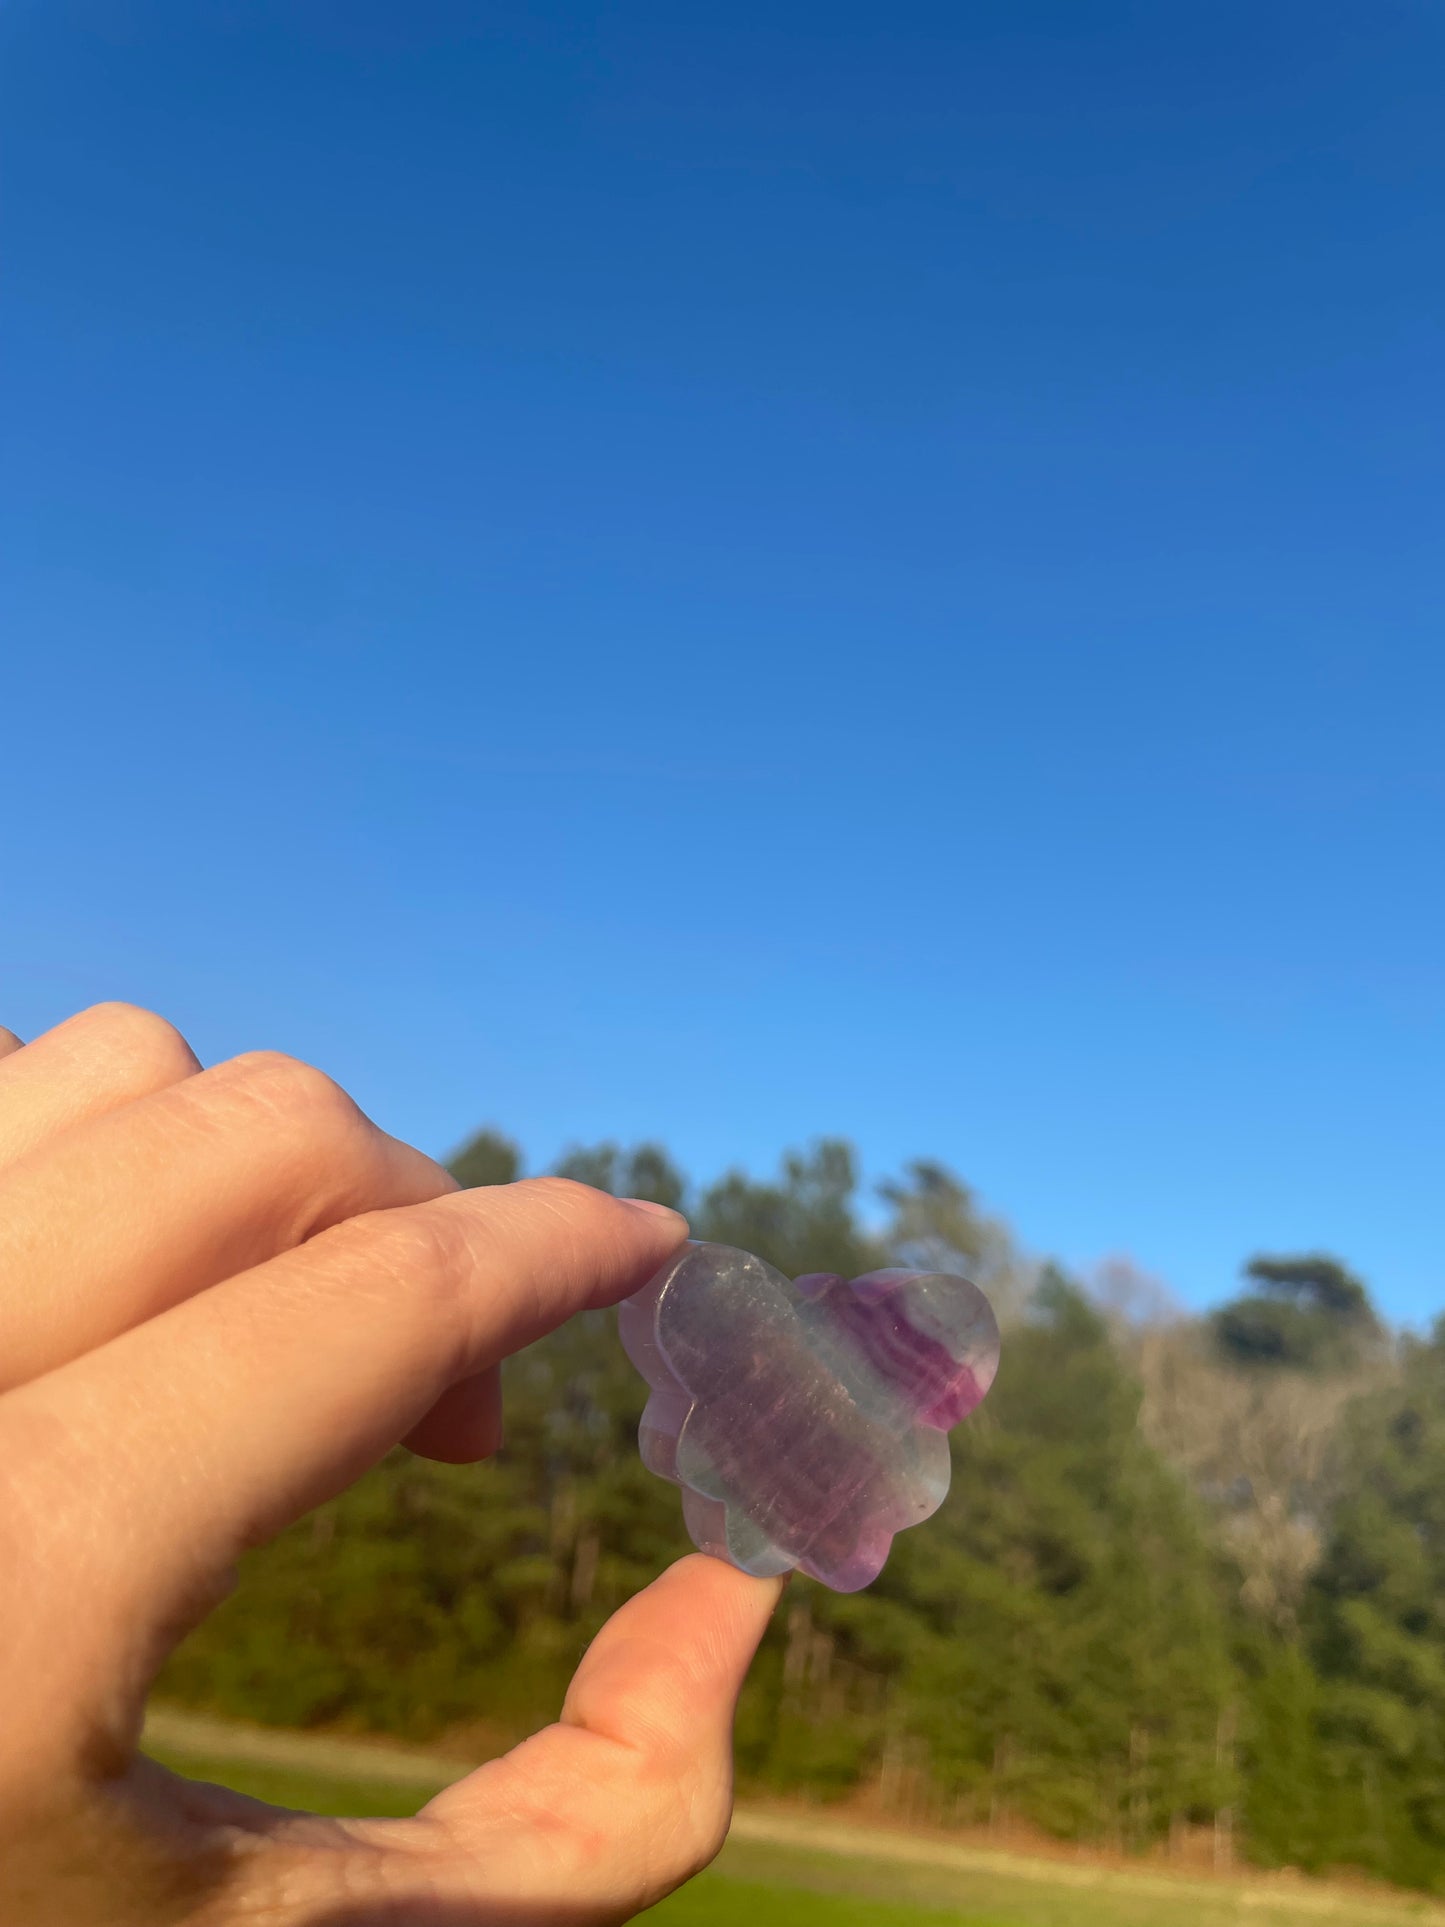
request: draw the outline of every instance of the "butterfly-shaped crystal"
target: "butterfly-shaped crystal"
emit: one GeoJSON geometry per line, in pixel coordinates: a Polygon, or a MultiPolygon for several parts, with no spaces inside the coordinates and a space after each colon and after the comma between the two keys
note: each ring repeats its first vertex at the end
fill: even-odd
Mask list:
{"type": "Polygon", "coordinates": [[[799,1569],[838,1591],[858,1591],[883,1569],[895,1532],[931,1516],[946,1495],[951,1469],[946,1432],[979,1405],[993,1381],[999,1358],[998,1328],[988,1300],[968,1279],[950,1274],[883,1269],[849,1281],[829,1273],[791,1279],[750,1253],[715,1244],[689,1244],[619,1310],[620,1333],[629,1356],[653,1388],[640,1427],[640,1449],[647,1468],[682,1488],[685,1521],[696,1546],[756,1575],[799,1569]]]}

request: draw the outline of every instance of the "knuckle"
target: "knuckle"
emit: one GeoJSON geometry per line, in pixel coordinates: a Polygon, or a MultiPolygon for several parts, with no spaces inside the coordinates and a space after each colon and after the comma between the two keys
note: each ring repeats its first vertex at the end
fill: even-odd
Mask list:
{"type": "Polygon", "coordinates": [[[276,1051],[253,1051],[234,1058],[223,1068],[225,1084],[274,1118],[330,1138],[352,1132],[367,1124],[362,1113],[343,1088],[325,1073],[307,1063],[276,1051]]]}
{"type": "Polygon", "coordinates": [[[188,1095],[189,1114],[222,1135],[246,1142],[250,1160],[263,1155],[270,1177],[273,1202],[290,1201],[292,1241],[300,1243],[338,1220],[385,1208],[400,1208],[456,1190],[448,1175],[420,1153],[400,1145],[376,1125],[335,1080],[313,1066],[279,1052],[259,1051],[240,1055],[192,1082],[188,1095]]]}
{"type": "Polygon", "coordinates": [[[457,1216],[425,1204],[359,1215],[325,1235],[384,1292],[404,1289],[408,1301],[434,1330],[450,1335],[464,1348],[471,1329],[475,1292],[471,1289],[479,1255],[467,1224],[457,1216]]]}
{"type": "Polygon", "coordinates": [[[165,1085],[189,1075],[198,1068],[196,1057],[177,1028],[163,1017],[143,1007],[115,1000],[86,1009],[77,1021],[144,1082],[165,1085]]]}
{"type": "Polygon", "coordinates": [[[541,1177],[517,1182],[501,1189],[460,1194],[466,1202],[458,1208],[480,1241],[509,1240],[521,1249],[543,1240],[565,1268],[585,1246],[595,1245],[598,1235],[597,1218],[611,1203],[585,1185],[561,1178],[541,1177]]]}
{"type": "Polygon", "coordinates": [[[600,1223],[615,1223],[615,1202],[609,1195],[581,1182],[556,1176],[542,1176],[521,1181],[507,1188],[506,1204],[511,1210],[550,1218],[557,1231],[596,1237],[600,1223]]]}
{"type": "Polygon", "coordinates": [[[550,1175],[543,1175],[518,1181],[510,1190],[518,1197],[545,1201],[562,1210],[575,1211],[591,1209],[604,1194],[595,1188],[573,1179],[550,1175]]]}

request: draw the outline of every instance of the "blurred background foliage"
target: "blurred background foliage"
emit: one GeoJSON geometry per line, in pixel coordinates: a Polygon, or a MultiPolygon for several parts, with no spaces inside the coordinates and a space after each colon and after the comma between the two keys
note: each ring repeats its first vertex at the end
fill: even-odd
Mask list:
{"type": "MultiPolygon", "coordinates": [[[[753,1249],[792,1274],[898,1262],[969,1271],[990,1292],[1005,1330],[1004,1366],[986,1407],[953,1435],[954,1486],[928,1528],[903,1536],[877,1585],[845,1598],[795,1578],[749,1683],[739,1715],[739,1770],[754,1789],[858,1801],[907,1819],[1045,1833],[1129,1850],[1184,1841],[1214,1858],[1318,1868],[1347,1865],[1420,1887],[1445,1887],[1445,1343],[1387,1332],[1361,1280],[1323,1253],[1251,1258],[1236,1299],[1197,1319],[1123,1260],[1080,1282],[1030,1258],[956,1175],[921,1159],[865,1197],[851,1147],[827,1139],[786,1155],[770,1180],[731,1170],[699,1194],[658,1144],[576,1147],[556,1167],[578,1181],[687,1208],[696,1235],[753,1249]]],[[[442,1467],[398,1451],[360,1484],[248,1560],[235,1594],[180,1650],[161,1683],[166,1695],[227,1714],[298,1727],[329,1725],[497,1749],[557,1711],[571,1668],[606,1616],[686,1547],[675,1490],[643,1472],[634,1443],[645,1390],[621,1352],[610,1313],[579,1318],[508,1364],[506,1448],[485,1468],[442,1467]]],[[[523,1169],[517,1146],[483,1130],[452,1161],[462,1184],[508,1183],[523,1169]]]]}

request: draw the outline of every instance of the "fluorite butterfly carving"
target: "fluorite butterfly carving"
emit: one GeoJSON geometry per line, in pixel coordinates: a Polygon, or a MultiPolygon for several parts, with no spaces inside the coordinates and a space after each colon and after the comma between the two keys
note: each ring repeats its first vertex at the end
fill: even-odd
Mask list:
{"type": "Polygon", "coordinates": [[[947,1493],[951,1473],[947,1432],[977,1407],[993,1382],[999,1359],[998,1327],[985,1295],[963,1276],[885,1269],[848,1281],[829,1273],[790,1279],[750,1253],[719,1245],[690,1243],[618,1311],[625,1350],[652,1387],[639,1435],[643,1463],[681,1488],[686,1523],[696,1546],[758,1576],[797,1568],[837,1591],[858,1591],[883,1569],[895,1533],[932,1515],[947,1493]]]}

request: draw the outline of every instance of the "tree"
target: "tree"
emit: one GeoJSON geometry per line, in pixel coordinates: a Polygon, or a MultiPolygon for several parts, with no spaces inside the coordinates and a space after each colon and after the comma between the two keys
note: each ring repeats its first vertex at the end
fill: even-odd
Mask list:
{"type": "Polygon", "coordinates": [[[1125,1253],[1114,1253],[1094,1266],[1086,1281],[1088,1295],[1101,1311],[1127,1354],[1140,1344],[1183,1324],[1184,1308],[1165,1281],[1143,1268],[1125,1253]]]}
{"type": "Polygon", "coordinates": [[[1223,1358],[1207,1327],[1182,1323],[1143,1333],[1134,1348],[1144,1388],[1142,1422],[1148,1439],[1183,1472],[1213,1515],[1221,1547],[1237,1565],[1240,1602],[1279,1636],[1294,1637],[1302,1598],[1319,1556],[1329,1508],[1329,1455],[1342,1413],[1352,1400],[1379,1380],[1379,1368],[1360,1366],[1331,1373],[1287,1367],[1266,1371],[1223,1358]]]}
{"type": "Polygon", "coordinates": [[[1341,1858],[1341,1842],[1349,1822],[1330,1772],[1320,1724],[1322,1689],[1306,1648],[1295,1639],[1277,1639],[1251,1628],[1240,1644],[1250,1713],[1244,1738],[1244,1824],[1251,1857],[1265,1863],[1318,1871],[1341,1858]]]}
{"type": "Polygon", "coordinates": [[[575,1147],[566,1152],[556,1167],[556,1174],[618,1196],[633,1197],[680,1209],[687,1193],[687,1181],[661,1146],[646,1142],[627,1151],[608,1141],[589,1147],[575,1147]]]}
{"type": "Polygon", "coordinates": [[[891,1220],[882,1238],[893,1262],[916,1269],[963,1273],[985,1291],[1001,1324],[1011,1323],[1021,1316],[1034,1281],[1031,1268],[1021,1259],[1007,1225],[980,1212],[973,1190],[945,1166],[929,1159],[910,1161],[901,1179],[884,1181],[878,1188],[880,1197],[891,1207],[891,1220]]]}
{"type": "Polygon", "coordinates": [[[858,1185],[856,1158],[851,1146],[841,1139],[819,1139],[808,1152],[790,1152],[784,1155],[779,1178],[771,1183],[756,1182],[739,1170],[730,1171],[704,1194],[694,1218],[697,1237],[750,1250],[791,1277],[811,1272],[832,1272],[849,1278],[885,1262],[882,1247],[859,1227],[853,1207],[858,1185]]]}
{"type": "Polygon", "coordinates": [[[1335,1789],[1335,1855],[1407,1884],[1445,1887],[1445,1329],[1442,1324],[1429,1342],[1408,1347],[1399,1383],[1359,1401],[1346,1418],[1336,1456],[1337,1491],[1332,1526],[1307,1607],[1313,1655],[1322,1683],[1320,1718],[1335,1789]]]}
{"type": "Polygon", "coordinates": [[[1364,1285],[1337,1260],[1321,1253],[1295,1257],[1255,1257],[1244,1267],[1245,1275],[1263,1289],[1235,1299],[1215,1312],[1212,1323],[1215,1341],[1222,1356],[1237,1364],[1332,1371],[1356,1363],[1380,1342],[1383,1331],[1364,1285]]]}
{"type": "Polygon", "coordinates": [[[1379,1326],[1365,1286],[1337,1260],[1323,1253],[1291,1258],[1257,1255],[1246,1263],[1244,1274],[1275,1292],[1283,1293],[1344,1324],[1376,1332],[1379,1326]]]}
{"type": "Polygon", "coordinates": [[[520,1153],[516,1144],[491,1127],[478,1132],[448,1161],[447,1169],[464,1189],[512,1183],[519,1176],[521,1165],[520,1153]]]}
{"type": "Polygon", "coordinates": [[[954,1433],[954,1487],[936,1535],[904,1535],[879,1589],[910,1602],[929,1632],[928,1653],[909,1669],[910,1720],[928,1738],[934,1773],[973,1798],[1020,1813],[1055,1832],[1141,1844],[1164,1833],[1175,1817],[1208,1817],[1232,1799],[1232,1776],[1218,1743],[1234,1694],[1225,1616],[1203,1524],[1181,1480],[1155,1455],[1138,1431],[1139,1390],[1114,1349],[1104,1322],[1063,1274],[1049,1268],[1040,1283],[1033,1315],[1010,1336],[998,1382],[978,1418],[954,1433]]]}
{"type": "Polygon", "coordinates": [[[1201,1521],[1183,1484],[1146,1445],[1137,1428],[1138,1392],[1099,1318],[1072,1284],[1048,1272],[1032,1316],[1009,1336],[999,1379],[986,1405],[952,1436],[953,1484],[944,1508],[922,1530],[900,1534],[883,1575],[866,1593],[841,1597],[795,1581],[777,1672],[762,1669],[745,1697],[743,1731],[752,1736],[754,1767],[781,1784],[818,1784],[817,1774],[876,1778],[883,1801],[921,1817],[1023,1818],[1056,1833],[1142,1845],[1166,1832],[1175,1817],[1206,1818],[1233,1798],[1232,1765],[1219,1746],[1234,1692],[1225,1610],[1201,1521]],[[767,1742],[757,1740],[760,1698],[773,1710],[767,1742]]]}
{"type": "MultiPolygon", "coordinates": [[[[857,1160],[842,1139],[787,1153],[771,1180],[732,1170],[695,1201],[696,1234],[754,1249],[787,1272],[858,1273],[890,1260],[971,1272],[1011,1319],[998,1381],[986,1405],[953,1435],[949,1500],[923,1530],[901,1534],[880,1581],[848,1597],[796,1580],[744,1691],[737,1727],[744,1776],[826,1795],[870,1784],[889,1809],[931,1819],[1023,1819],[1057,1834],[1139,1847],[1211,1814],[1226,1848],[1237,1809],[1259,1858],[1312,1867],[1348,1860],[1400,1881],[1445,1888],[1445,1328],[1393,1364],[1364,1287],[1333,1259],[1255,1259],[1246,1303],[1267,1308],[1286,1343],[1232,1353],[1219,1321],[1165,1320],[1155,1288],[1118,1265],[1095,1281],[1106,1313],[1054,1268],[1034,1282],[1010,1238],[945,1166],[919,1159],[881,1190],[891,1221],[876,1237],[859,1219],[857,1160]]],[[[486,1467],[436,1466],[398,1451],[351,1490],[243,1562],[240,1588],[175,1655],[163,1690],[234,1713],[291,1724],[332,1723],[496,1746],[555,1712],[575,1662],[605,1617],[686,1546],[677,1491],[642,1468],[635,1435],[647,1388],[622,1353],[610,1313],[582,1314],[505,1365],[507,1445],[486,1467]]],[[[608,1190],[678,1203],[687,1183],[661,1146],[605,1143],[568,1152],[563,1171],[608,1190]]],[[[452,1159],[462,1183],[508,1182],[521,1166],[516,1146],[486,1130],[452,1159]]]]}

